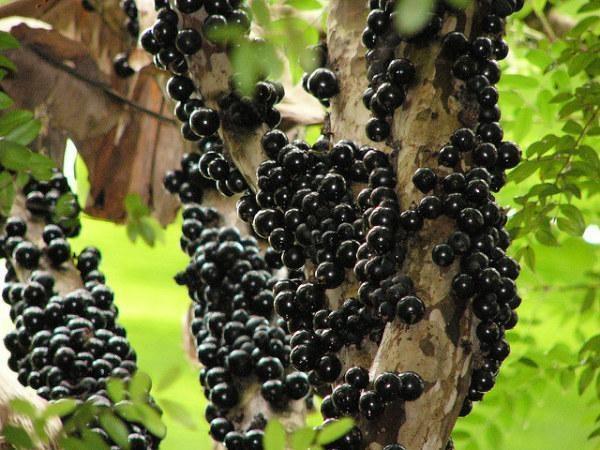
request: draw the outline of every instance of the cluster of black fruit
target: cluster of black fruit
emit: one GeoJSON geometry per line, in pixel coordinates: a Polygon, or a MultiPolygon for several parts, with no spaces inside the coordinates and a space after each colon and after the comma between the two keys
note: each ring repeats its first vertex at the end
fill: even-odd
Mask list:
{"type": "Polygon", "coordinates": [[[177,117],[182,123],[182,134],[186,140],[197,141],[204,137],[216,135],[222,121],[235,128],[253,129],[264,123],[273,128],[281,122],[281,114],[273,107],[283,99],[284,92],[281,84],[267,81],[259,81],[254,88],[253,95],[249,97],[238,93],[236,79],[230,79],[231,91],[223,94],[217,100],[219,110],[207,106],[201,92],[194,84],[188,73],[189,64],[185,57],[190,58],[202,48],[203,43],[213,51],[225,51],[223,39],[229,39],[230,48],[249,38],[250,21],[248,8],[239,0],[186,0],[176,1],[173,9],[166,1],[157,0],[155,6],[158,12],[157,19],[153,26],[141,34],[141,43],[145,50],[154,55],[154,62],[157,67],[169,71],[173,75],[167,83],[167,91],[170,97],[178,103],[175,111],[177,117]],[[190,26],[197,18],[187,17],[202,11],[206,14],[199,30],[190,26]]]}
{"type": "Polygon", "coordinates": [[[50,180],[46,182],[39,182],[32,178],[23,188],[23,192],[25,196],[25,207],[30,213],[60,226],[66,236],[71,237],[78,235],[81,227],[79,216],[80,208],[76,198],[72,194],[66,178],[60,173],[56,172],[52,176],[50,180]]]}
{"type": "Polygon", "coordinates": [[[242,192],[247,189],[247,184],[240,173],[226,158],[223,153],[223,143],[217,134],[206,138],[202,138],[198,143],[198,151],[184,154],[181,159],[180,169],[167,171],[163,180],[165,188],[170,192],[178,195],[182,203],[201,203],[206,189],[215,188],[223,195],[230,196],[242,192]]]}
{"type": "MultiPolygon", "coordinates": [[[[338,385],[331,393],[330,383],[336,383],[342,374],[342,364],[336,354],[345,346],[360,346],[365,336],[379,344],[385,323],[397,317],[408,326],[424,318],[425,306],[415,294],[411,280],[398,272],[404,260],[407,239],[416,229],[414,211],[400,211],[395,190],[396,178],[388,155],[369,147],[358,147],[353,141],[340,141],[330,148],[327,139],[320,139],[312,147],[302,141],[288,142],[287,136],[278,129],[266,133],[262,140],[263,149],[270,159],[260,164],[257,170],[259,191],[255,195],[249,192],[243,195],[237,205],[239,218],[251,224],[256,234],[267,240],[288,271],[288,278],[280,280],[274,286],[276,312],[286,320],[288,330],[292,333],[290,361],[299,370],[306,372],[314,391],[325,396],[322,409],[325,418],[360,414],[368,419],[377,418],[390,402],[414,400],[420,396],[424,388],[423,382],[417,373],[387,374],[375,382],[375,390],[368,390],[369,380],[338,385]],[[357,298],[344,299],[339,309],[327,309],[327,292],[339,288],[348,278],[351,269],[361,283],[357,298]],[[360,185],[364,185],[356,198],[353,192],[360,185]]],[[[362,446],[361,431],[356,427],[330,448],[354,449],[362,446]]],[[[347,373],[350,380],[354,374],[367,374],[365,369],[354,367],[347,373]]]]}
{"type": "MultiPolygon", "coordinates": [[[[74,398],[104,406],[111,405],[105,389],[107,377],[116,377],[127,380],[137,370],[136,355],[126,338],[126,332],[116,321],[118,314],[113,292],[105,283],[105,277],[98,269],[101,256],[97,248],[87,247],[76,258],[76,266],[84,287],[65,294],[59,294],[55,289],[55,278],[45,266],[58,274],[65,269],[64,263],[71,260],[72,254],[67,238],[77,235],[79,227],[73,227],[73,223],[80,224],[76,215],[56,219],[49,205],[62,202],[49,194],[54,190],[70,195],[67,180],[57,171],[50,181],[30,181],[25,188],[27,209],[35,221],[43,221],[42,248],[27,239],[28,223],[21,217],[7,218],[0,240],[1,257],[6,258],[7,267],[6,284],[2,292],[2,298],[10,307],[10,316],[16,328],[5,336],[4,343],[11,355],[8,361],[9,368],[18,373],[18,379],[24,385],[35,389],[38,395],[48,400],[74,398]],[[27,276],[27,281],[19,282],[17,271],[21,277],[27,276]]],[[[146,450],[158,447],[159,440],[137,424],[129,424],[129,440],[132,449],[146,450]]],[[[114,450],[118,449],[102,429],[95,427],[94,431],[112,445],[114,450]]],[[[73,195],[69,201],[77,203],[73,195]]]]}
{"type": "MultiPolygon", "coordinates": [[[[238,217],[252,225],[254,232],[271,244],[264,258],[270,268],[287,267],[287,278],[269,282],[275,311],[287,322],[280,328],[289,332],[290,364],[306,374],[313,391],[325,397],[321,408],[325,418],[332,419],[345,415],[360,416],[370,420],[380,416],[389,403],[397,405],[419,398],[425,388],[422,378],[414,372],[385,373],[370,381],[365,368],[352,367],[343,375],[344,382],[332,390],[330,384],[340,382],[343,365],[336,354],[345,346],[360,346],[365,336],[379,344],[385,323],[398,320],[407,327],[426,318],[427,308],[409,277],[400,273],[410,239],[423,228],[425,221],[445,216],[456,220],[457,229],[445,243],[434,246],[432,261],[444,268],[460,258],[460,272],[453,280],[451,290],[457,301],[470,301],[479,323],[477,330],[480,350],[469,393],[461,413],[467,414],[473,400],[480,400],[493,385],[501,363],[510,351],[503,333],[517,323],[516,307],[521,303],[514,285],[520,266],[504,253],[510,241],[504,226],[507,219],[492,195],[506,182],[504,172],[519,163],[520,151],[515,144],[503,141],[497,92],[493,86],[501,76],[495,59],[503,59],[509,50],[501,37],[505,17],[523,7],[518,0],[481,0],[482,21],[474,26],[481,34],[469,41],[462,33],[452,32],[442,38],[444,58],[453,60],[452,75],[465,83],[459,94],[464,103],[477,109],[479,125],[471,123],[453,133],[449,143],[437,152],[440,169],[419,168],[414,175],[413,184],[425,195],[415,204],[402,212],[395,193],[396,179],[390,157],[383,152],[345,140],[332,145],[324,135],[312,146],[300,140],[289,142],[285,133],[274,129],[263,135],[262,146],[269,158],[257,170],[259,192],[245,192],[237,203],[238,217]],[[328,300],[349,277],[361,282],[356,298],[328,300]],[[363,184],[357,197],[353,188],[363,184]],[[326,308],[338,302],[339,308],[326,308]]],[[[393,30],[395,2],[391,0],[370,0],[368,25],[363,35],[369,66],[369,87],[363,99],[375,116],[368,124],[367,134],[375,141],[384,141],[392,131],[388,120],[407,94],[411,85],[418,77],[418,68],[409,59],[396,55],[399,42],[422,45],[438,38],[444,15],[455,11],[443,3],[420,34],[404,40],[393,30]]],[[[335,74],[326,68],[326,48],[321,44],[310,51],[307,64],[319,67],[304,79],[305,88],[326,104],[338,90],[335,74]]],[[[357,427],[330,447],[334,449],[358,449],[363,447],[361,432],[357,427]]],[[[207,321],[207,311],[198,308],[195,314],[207,321]]],[[[385,450],[402,450],[401,444],[389,444],[385,450]]],[[[230,431],[231,423],[223,418],[226,430],[230,431]]]]}
{"type": "Polygon", "coordinates": [[[505,331],[514,328],[518,319],[516,309],[522,302],[516,291],[515,281],[520,271],[518,263],[504,253],[511,242],[505,227],[506,215],[496,204],[492,193],[500,190],[506,182],[505,171],[514,167],[520,162],[521,152],[516,144],[503,140],[503,131],[499,123],[498,92],[494,86],[500,79],[501,72],[496,61],[507,57],[508,47],[502,38],[506,17],[522,8],[523,0],[494,0],[490,2],[481,2],[482,13],[480,22],[476,24],[477,35],[469,41],[462,33],[452,32],[443,38],[444,57],[453,62],[452,73],[458,79],[464,82],[463,93],[466,102],[477,106],[479,123],[475,132],[468,128],[456,129],[448,144],[438,152],[439,173],[452,172],[442,177],[432,170],[424,168],[415,178],[415,184],[424,192],[434,189],[439,193],[440,207],[444,214],[455,219],[458,228],[445,243],[435,246],[432,255],[433,261],[440,266],[448,266],[456,259],[460,259],[460,271],[451,284],[455,297],[462,299],[472,299],[472,309],[479,322],[476,333],[479,341],[480,357],[472,374],[469,392],[460,414],[465,415],[471,411],[473,401],[478,401],[493,387],[501,364],[511,351],[504,337],[505,331]],[[470,170],[460,170],[468,161],[470,170]]]}
{"type": "MultiPolygon", "coordinates": [[[[363,95],[363,102],[366,108],[372,112],[374,116],[366,125],[366,131],[368,138],[376,142],[383,141],[389,137],[391,130],[389,120],[393,115],[395,110],[402,105],[406,97],[406,92],[410,85],[415,81],[416,71],[414,64],[406,58],[395,58],[396,47],[403,41],[395,25],[396,17],[396,1],[369,1],[370,11],[367,20],[367,26],[363,32],[362,37],[363,43],[368,50],[366,54],[368,86],[363,95]]],[[[441,28],[444,9],[444,3],[439,2],[435,12],[426,26],[417,36],[412,37],[409,41],[425,41],[435,39],[441,28]]]]}
{"type": "Polygon", "coordinates": [[[228,450],[257,450],[262,448],[262,438],[265,421],[261,415],[256,416],[246,431],[235,431],[233,423],[227,416],[239,403],[247,386],[258,381],[261,385],[261,395],[273,409],[280,410],[285,408],[290,400],[301,400],[309,395],[308,378],[304,373],[291,371],[289,359],[290,351],[287,328],[272,323],[273,311],[273,286],[276,281],[260,253],[257,242],[254,238],[243,238],[235,227],[219,227],[220,217],[216,210],[188,202],[183,210],[182,246],[191,257],[188,267],[176,277],[177,283],[187,285],[189,295],[194,302],[191,330],[195,339],[197,356],[203,367],[200,373],[200,380],[209,403],[205,415],[210,424],[210,434],[216,441],[224,442],[228,450]]]}
{"type": "Polygon", "coordinates": [[[339,93],[339,84],[335,73],[326,67],[328,50],[324,43],[320,43],[307,49],[301,56],[300,62],[302,67],[306,72],[302,79],[302,85],[305,91],[309,92],[321,102],[326,107],[330,107],[330,99],[339,93]]]}
{"type": "MultiPolygon", "coordinates": [[[[133,40],[137,41],[140,31],[139,27],[138,10],[137,5],[135,0],[121,0],[120,5],[127,18],[125,22],[124,27],[133,40]]],[[[113,67],[115,72],[119,77],[124,78],[132,76],[135,72],[129,63],[129,57],[128,53],[118,53],[113,60],[113,67]]],[[[96,11],[95,3],[91,0],[82,0],[82,5],[85,10],[92,12],[96,11]]]]}

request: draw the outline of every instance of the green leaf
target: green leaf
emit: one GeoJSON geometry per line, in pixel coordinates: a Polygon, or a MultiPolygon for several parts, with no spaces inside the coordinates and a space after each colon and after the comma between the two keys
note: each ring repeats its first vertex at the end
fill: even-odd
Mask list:
{"type": "Polygon", "coordinates": [[[157,437],[161,438],[166,435],[166,427],[157,411],[148,404],[140,403],[135,403],[128,401],[122,401],[115,405],[115,409],[118,415],[128,421],[141,424],[157,437]]]}
{"type": "Polygon", "coordinates": [[[135,242],[139,233],[138,230],[139,226],[139,222],[137,221],[131,221],[127,223],[126,228],[127,235],[130,240],[130,241],[135,242]]]}
{"type": "Polygon", "coordinates": [[[277,77],[282,73],[283,65],[272,42],[250,41],[242,41],[233,51],[231,60],[235,73],[238,75],[236,79],[237,84],[236,89],[244,95],[252,95],[256,82],[262,79],[266,76],[277,77]]]}
{"type": "Polygon", "coordinates": [[[535,256],[535,252],[531,246],[527,246],[524,248],[523,255],[525,263],[530,269],[533,272],[535,272],[536,261],[535,256]]]}
{"type": "Polygon", "coordinates": [[[15,398],[10,401],[10,407],[13,412],[26,416],[31,419],[37,415],[37,411],[35,406],[32,403],[25,399],[19,398],[15,398]]]}
{"type": "Polygon", "coordinates": [[[34,119],[32,112],[27,110],[16,109],[5,113],[5,114],[0,117],[0,136],[6,136],[9,132],[22,125],[34,119]]]}
{"type": "Polygon", "coordinates": [[[65,450],[80,450],[85,447],[84,442],[81,440],[74,437],[62,437],[60,440],[60,446],[65,450]]]}
{"type": "Polygon", "coordinates": [[[594,11],[600,9],[600,0],[590,0],[589,2],[585,3],[578,9],[578,13],[594,11]]]}
{"type": "Polygon", "coordinates": [[[531,130],[533,119],[530,108],[525,107],[523,108],[519,108],[515,114],[515,122],[512,128],[512,133],[514,141],[521,141],[525,139],[525,138],[531,130]]]}
{"type": "Polygon", "coordinates": [[[106,388],[108,396],[114,403],[118,403],[126,398],[126,391],[125,383],[123,380],[116,378],[112,378],[107,381],[106,388]]]}
{"type": "Polygon", "coordinates": [[[454,7],[455,8],[460,9],[464,9],[469,6],[472,2],[472,0],[447,0],[447,3],[454,7]]]}
{"type": "Polygon", "coordinates": [[[139,222],[138,231],[148,246],[154,246],[156,239],[155,227],[153,225],[152,221],[148,220],[148,218],[142,218],[139,222]]]}
{"type": "Polygon", "coordinates": [[[587,439],[590,440],[594,439],[598,437],[600,437],[600,427],[596,429],[589,434],[587,439]]]}
{"type": "Polygon", "coordinates": [[[563,342],[557,342],[547,353],[547,357],[551,360],[564,365],[569,364],[573,361],[573,352],[570,347],[563,342]]]}
{"type": "Polygon", "coordinates": [[[471,439],[471,433],[470,433],[466,430],[455,430],[452,432],[452,436],[453,440],[458,441],[464,440],[471,439]]]}
{"type": "Polygon", "coordinates": [[[586,341],[579,351],[580,358],[582,358],[588,353],[600,353],[600,334],[597,334],[586,341]]]}
{"type": "Polygon", "coordinates": [[[15,72],[17,71],[17,68],[13,61],[12,61],[7,57],[4,55],[0,55],[0,67],[6,68],[10,71],[15,72]]]}
{"type": "Polygon", "coordinates": [[[168,416],[185,427],[191,430],[195,430],[198,428],[197,424],[192,415],[184,405],[180,403],[170,399],[163,398],[158,401],[160,405],[168,416]]]}
{"type": "Polygon", "coordinates": [[[0,50],[15,49],[20,47],[19,41],[8,32],[4,31],[0,31],[0,50]]]}
{"type": "Polygon", "coordinates": [[[43,412],[42,416],[47,418],[50,417],[65,417],[73,414],[79,403],[71,398],[64,398],[51,403],[50,403],[43,412]]]}
{"type": "Polygon", "coordinates": [[[311,10],[320,9],[324,6],[317,0],[286,0],[286,4],[296,9],[301,10],[311,10]]]}
{"type": "Polygon", "coordinates": [[[584,70],[592,62],[593,56],[586,52],[582,52],[575,55],[568,63],[568,73],[570,76],[574,76],[584,70]]]}
{"type": "Polygon", "coordinates": [[[113,441],[118,445],[127,450],[130,448],[128,438],[129,432],[127,427],[121,419],[117,417],[109,411],[104,411],[99,416],[99,421],[102,427],[113,441]]]}
{"type": "Polygon", "coordinates": [[[579,209],[575,206],[571,204],[563,204],[559,206],[559,208],[563,215],[571,220],[576,224],[577,228],[581,229],[581,235],[586,227],[586,223],[583,215],[579,209]]]}
{"type": "Polygon", "coordinates": [[[283,426],[279,421],[275,419],[271,419],[268,423],[265,429],[263,441],[265,450],[286,450],[286,434],[285,430],[283,426]]]}
{"type": "Polygon", "coordinates": [[[143,201],[140,195],[136,193],[131,193],[126,196],[124,202],[125,208],[127,213],[129,217],[133,219],[137,219],[146,216],[150,214],[150,209],[143,201]]]}
{"type": "Polygon", "coordinates": [[[401,34],[410,36],[416,34],[424,28],[427,23],[431,20],[431,16],[435,3],[433,0],[399,0],[396,9],[396,26],[401,34]]]}
{"type": "Polygon", "coordinates": [[[129,382],[128,391],[129,389],[130,398],[135,401],[140,401],[145,402],[148,397],[152,384],[151,380],[149,376],[143,372],[137,371],[132,377],[129,382]]]}
{"type": "Polygon", "coordinates": [[[165,390],[169,387],[176,381],[180,378],[183,372],[181,365],[174,365],[166,370],[161,376],[157,383],[155,388],[155,392],[161,392],[165,390]]]}
{"type": "Polygon", "coordinates": [[[2,435],[6,440],[6,441],[14,446],[19,449],[30,449],[34,447],[34,445],[31,438],[25,429],[21,428],[21,427],[9,424],[5,424],[2,430],[2,435]]]}
{"type": "Polygon", "coordinates": [[[317,443],[324,445],[331,443],[342,437],[350,431],[354,427],[354,422],[352,418],[345,417],[330,423],[324,426],[318,433],[317,439],[317,443]]]}
{"type": "Polygon", "coordinates": [[[545,6],[547,2],[547,0],[532,0],[532,6],[535,11],[539,14],[543,14],[543,11],[545,6]]]}
{"type": "Polygon", "coordinates": [[[585,392],[591,383],[594,377],[595,371],[594,366],[590,365],[585,367],[585,368],[580,375],[578,386],[578,392],[581,396],[585,392]]]}
{"type": "Polygon", "coordinates": [[[29,164],[30,158],[32,154],[29,149],[22,145],[14,142],[4,140],[0,140],[0,164],[9,169],[17,171],[21,171],[27,169],[29,164]]]}
{"type": "Polygon", "coordinates": [[[565,124],[562,129],[565,133],[573,134],[574,135],[578,135],[583,131],[583,127],[578,123],[573,120],[568,120],[565,124]]]}
{"type": "Polygon", "coordinates": [[[8,108],[13,105],[14,101],[7,94],[3,92],[0,92],[0,109],[4,109],[8,108]]]}
{"type": "Polygon", "coordinates": [[[88,429],[81,430],[82,438],[82,444],[86,450],[109,450],[110,448],[99,433],[92,431],[88,429]]]}
{"type": "Polygon", "coordinates": [[[572,94],[568,92],[561,92],[553,97],[550,101],[550,103],[562,103],[573,98],[572,94]]]}
{"type": "Polygon", "coordinates": [[[166,426],[162,420],[159,412],[153,407],[148,404],[139,404],[135,406],[140,410],[142,417],[142,423],[146,429],[155,436],[162,439],[166,436],[167,429],[166,426]]]}
{"type": "Polygon", "coordinates": [[[142,416],[141,412],[134,403],[128,400],[124,400],[115,404],[114,408],[117,414],[122,418],[129,422],[142,423],[142,416]]]}
{"type": "Polygon", "coordinates": [[[539,86],[539,81],[535,78],[519,74],[505,74],[502,78],[502,85],[504,89],[537,89],[539,86]]]}
{"type": "Polygon", "coordinates": [[[575,374],[573,370],[569,369],[565,369],[561,371],[560,372],[559,377],[559,381],[563,389],[567,389],[571,387],[575,379],[575,374]]]}
{"type": "Polygon", "coordinates": [[[526,58],[527,60],[541,69],[543,69],[550,65],[554,61],[552,57],[546,52],[539,49],[532,49],[527,52],[526,58]]]}
{"type": "Polygon", "coordinates": [[[555,237],[550,230],[543,229],[539,229],[535,234],[536,239],[542,244],[547,246],[551,246],[555,247],[559,246],[559,244],[555,237]]]}
{"type": "Polygon", "coordinates": [[[582,235],[586,228],[580,228],[575,221],[571,218],[559,217],[557,220],[557,225],[560,230],[569,234],[577,237],[582,235]]]}
{"type": "Polygon", "coordinates": [[[508,179],[515,183],[519,183],[523,181],[533,175],[539,167],[539,163],[537,161],[533,161],[525,160],[520,164],[513,170],[508,174],[508,179]]]}
{"type": "Polygon", "coordinates": [[[305,427],[295,430],[291,436],[291,446],[293,450],[303,450],[309,448],[314,441],[317,434],[316,430],[310,427],[305,427]]]}
{"type": "Polygon", "coordinates": [[[597,294],[597,290],[591,287],[587,289],[583,299],[580,311],[582,313],[589,311],[592,307],[595,301],[597,294]]]}
{"type": "Polygon", "coordinates": [[[24,124],[20,125],[14,129],[9,132],[5,137],[7,140],[19,143],[19,144],[26,145],[30,144],[39,134],[41,127],[41,122],[36,119],[28,121],[24,124]]]}
{"type": "Polygon", "coordinates": [[[52,175],[52,170],[54,167],[54,162],[49,158],[45,156],[38,153],[31,153],[29,159],[28,168],[33,176],[35,178],[40,181],[49,180],[52,175]]]}
{"type": "Polygon", "coordinates": [[[517,361],[520,363],[526,366],[533,368],[539,368],[539,365],[532,359],[528,357],[523,356],[517,361]]]}
{"type": "Polygon", "coordinates": [[[251,9],[253,17],[260,26],[267,29],[270,22],[270,15],[269,8],[265,1],[266,0],[254,0],[251,5],[251,9]]]}

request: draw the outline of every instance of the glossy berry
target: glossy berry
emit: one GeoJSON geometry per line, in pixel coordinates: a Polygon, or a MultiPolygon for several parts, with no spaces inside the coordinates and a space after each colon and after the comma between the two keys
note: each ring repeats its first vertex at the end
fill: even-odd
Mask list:
{"type": "Polygon", "coordinates": [[[425,386],[423,380],[417,373],[413,372],[404,372],[399,375],[400,385],[400,396],[403,400],[408,401],[413,401],[419,398],[423,394],[425,386]]]}
{"type": "Polygon", "coordinates": [[[51,241],[48,246],[46,250],[49,259],[54,266],[58,266],[63,263],[70,259],[71,254],[71,250],[68,241],[62,238],[56,238],[51,241]]]}
{"type": "Polygon", "coordinates": [[[209,136],[215,133],[218,129],[220,125],[220,121],[218,113],[214,110],[209,108],[197,108],[190,116],[189,122],[193,131],[200,136],[209,136]]]}
{"type": "Polygon", "coordinates": [[[389,137],[391,130],[389,123],[382,119],[372,118],[367,122],[366,129],[366,133],[368,138],[375,142],[379,142],[383,141],[389,137]]]}
{"type": "Polygon", "coordinates": [[[25,221],[19,217],[11,217],[7,219],[4,228],[7,236],[10,237],[17,236],[24,237],[27,230],[27,225],[25,221]]]}
{"type": "Polygon", "coordinates": [[[417,297],[413,296],[406,296],[401,299],[398,303],[396,308],[397,312],[397,315],[401,321],[408,325],[414,324],[422,320],[425,314],[425,306],[422,300],[417,297]]]}
{"type": "Polygon", "coordinates": [[[339,93],[339,88],[337,78],[331,70],[324,68],[317,68],[310,76],[308,80],[308,89],[313,95],[319,99],[329,99],[339,93]]]}
{"type": "Polygon", "coordinates": [[[398,399],[400,395],[401,384],[398,375],[394,373],[389,372],[385,372],[380,375],[375,379],[374,384],[374,388],[376,393],[382,398],[384,402],[389,403],[394,401],[398,399]]]}
{"type": "Polygon", "coordinates": [[[359,394],[358,390],[348,384],[342,384],[335,388],[332,394],[332,400],[337,410],[343,414],[349,415],[354,413],[358,410],[359,394]]]}
{"type": "Polygon", "coordinates": [[[391,61],[387,68],[387,74],[391,82],[398,86],[408,85],[414,82],[416,74],[415,68],[412,62],[406,59],[400,58],[391,61]]]}
{"type": "Polygon", "coordinates": [[[455,147],[451,145],[447,145],[441,149],[438,155],[438,163],[443,166],[448,167],[453,167],[457,165],[460,160],[460,153],[455,147]]]}
{"type": "Polygon", "coordinates": [[[369,382],[369,374],[367,370],[361,367],[352,367],[346,371],[344,378],[345,382],[349,384],[355,388],[360,390],[366,388],[369,382]]]}
{"type": "Polygon", "coordinates": [[[175,44],[178,50],[182,53],[186,55],[191,55],[197,52],[201,48],[202,44],[202,39],[200,33],[195,30],[191,28],[186,28],[179,31],[176,37],[175,44]]]}
{"type": "Polygon", "coordinates": [[[380,395],[373,391],[367,391],[360,396],[359,403],[359,410],[364,417],[368,420],[373,420],[380,416],[383,412],[385,408],[384,401],[380,395]]]}
{"type": "Polygon", "coordinates": [[[437,176],[433,170],[428,168],[419,168],[413,176],[412,180],[416,187],[423,193],[427,193],[433,189],[437,183],[437,176]]]}
{"type": "Polygon", "coordinates": [[[30,270],[34,269],[37,265],[41,254],[38,248],[30,242],[25,241],[18,244],[13,251],[13,256],[18,264],[24,268],[30,270]]]}
{"type": "Polygon", "coordinates": [[[305,373],[299,372],[292,372],[286,376],[284,384],[286,389],[287,396],[294,400],[298,400],[305,397],[309,392],[309,385],[308,378],[305,373]]]}
{"type": "Polygon", "coordinates": [[[450,245],[446,244],[438,244],[433,248],[432,253],[432,259],[434,263],[442,267],[448,267],[453,263],[454,259],[454,250],[450,245]]]}

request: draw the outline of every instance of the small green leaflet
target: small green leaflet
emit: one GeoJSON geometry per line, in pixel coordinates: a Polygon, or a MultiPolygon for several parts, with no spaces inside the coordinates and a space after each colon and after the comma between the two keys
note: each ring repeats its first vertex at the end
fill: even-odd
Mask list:
{"type": "Polygon", "coordinates": [[[313,10],[322,8],[324,6],[317,0],[286,0],[286,4],[296,9],[301,10],[313,10]]]}
{"type": "Polygon", "coordinates": [[[399,0],[396,12],[396,26],[401,34],[406,35],[414,35],[423,29],[430,19],[435,4],[434,0],[399,0]]]}
{"type": "Polygon", "coordinates": [[[0,50],[17,49],[20,45],[17,39],[15,38],[9,33],[5,31],[0,31],[0,50]]]}
{"type": "Polygon", "coordinates": [[[283,426],[279,421],[275,420],[270,420],[267,425],[265,430],[264,437],[264,442],[265,450],[284,450],[286,447],[286,434],[285,430],[283,426]]]}
{"type": "Polygon", "coordinates": [[[0,140],[0,164],[9,169],[17,171],[22,171],[27,169],[29,165],[31,155],[32,155],[31,151],[26,147],[17,143],[5,140],[0,140]]]}
{"type": "Polygon", "coordinates": [[[163,398],[158,400],[159,404],[167,415],[168,416],[185,427],[191,430],[196,430],[198,427],[193,415],[187,409],[184,405],[178,402],[174,401],[170,399],[163,398]]]}
{"type": "Polygon", "coordinates": [[[343,436],[349,432],[354,426],[354,421],[350,418],[346,417],[341,419],[337,420],[326,425],[319,431],[317,438],[317,443],[325,445],[335,441],[343,436]]]}
{"type": "Polygon", "coordinates": [[[33,443],[31,438],[27,432],[23,428],[9,424],[5,424],[0,434],[6,439],[6,441],[14,446],[18,449],[29,449],[33,448],[33,443]]]}

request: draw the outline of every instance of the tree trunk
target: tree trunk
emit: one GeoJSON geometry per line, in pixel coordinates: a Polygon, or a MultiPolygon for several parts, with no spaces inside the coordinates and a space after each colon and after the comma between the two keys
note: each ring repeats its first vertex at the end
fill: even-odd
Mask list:
{"type": "MultiPolygon", "coordinates": [[[[9,404],[13,398],[22,398],[32,403],[38,409],[44,408],[47,402],[36,394],[34,390],[22,386],[17,379],[16,373],[12,372],[6,365],[5,361],[8,361],[8,353],[2,344],[0,351],[0,359],[3,363],[0,367],[0,431],[7,422],[22,424],[29,431],[33,429],[28,420],[10,411],[9,404]]],[[[64,263],[61,269],[54,269],[49,263],[46,258],[42,257],[39,264],[39,269],[51,273],[55,280],[55,290],[61,295],[66,294],[83,286],[78,272],[71,261],[64,263]]],[[[44,227],[44,221],[31,215],[25,207],[25,203],[23,194],[18,194],[12,207],[10,216],[22,217],[27,223],[27,230],[26,239],[38,246],[43,246],[42,232],[44,227]]],[[[13,328],[9,315],[9,308],[3,303],[0,309],[0,335],[4,336],[13,328]]],[[[49,436],[57,436],[60,430],[60,419],[52,419],[48,425],[49,436]]],[[[31,272],[22,268],[17,264],[12,264],[16,271],[20,282],[26,282],[31,272]]],[[[57,448],[54,441],[47,445],[38,447],[39,449],[50,450],[57,448]]],[[[0,436],[0,449],[5,449],[5,444],[0,436]]]]}
{"type": "MultiPolygon", "coordinates": [[[[457,418],[468,389],[473,352],[474,319],[466,304],[457,301],[450,296],[450,283],[457,270],[457,263],[443,270],[431,262],[431,250],[437,244],[443,242],[453,228],[449,219],[442,218],[429,222],[409,243],[409,249],[403,271],[413,279],[417,295],[428,305],[425,319],[407,328],[396,321],[388,325],[378,349],[369,356],[371,380],[384,371],[415,371],[423,377],[427,390],[418,400],[404,405],[404,413],[388,408],[385,415],[374,423],[363,420],[361,427],[371,450],[375,450],[392,442],[398,442],[410,449],[433,450],[444,449],[457,418]]],[[[453,80],[450,64],[440,57],[440,41],[422,46],[403,44],[396,50],[396,57],[408,57],[417,67],[418,79],[415,86],[411,86],[403,106],[397,110],[393,119],[392,136],[385,145],[376,145],[380,149],[392,154],[396,161],[397,191],[402,210],[412,206],[423,196],[414,187],[410,179],[417,168],[435,164],[436,151],[447,143],[452,132],[461,126],[459,120],[462,106],[457,97],[458,88],[453,80]]],[[[340,93],[332,102],[330,128],[334,142],[340,139],[353,139],[360,143],[366,143],[364,127],[371,114],[362,104],[362,94],[367,85],[365,51],[361,43],[361,33],[365,26],[368,8],[364,1],[331,0],[328,31],[329,66],[336,74],[340,83],[340,93]]],[[[462,31],[469,37],[475,11],[472,7],[456,17],[446,17],[442,33],[455,30],[462,31]]],[[[358,358],[351,354],[345,358],[346,367],[365,362],[364,351],[358,358]]]]}

